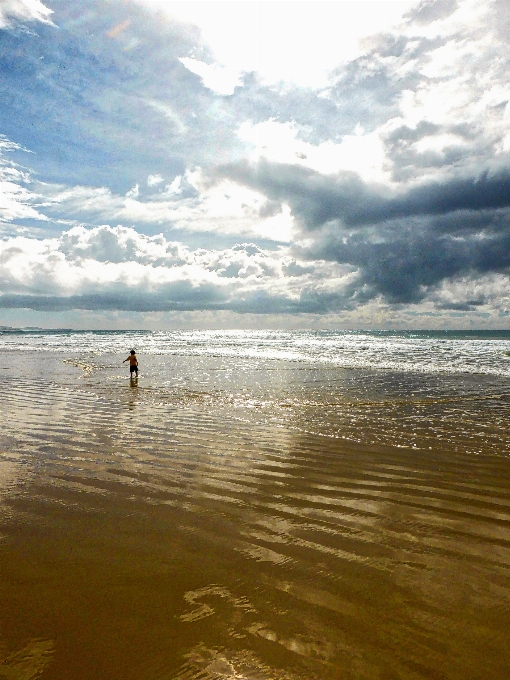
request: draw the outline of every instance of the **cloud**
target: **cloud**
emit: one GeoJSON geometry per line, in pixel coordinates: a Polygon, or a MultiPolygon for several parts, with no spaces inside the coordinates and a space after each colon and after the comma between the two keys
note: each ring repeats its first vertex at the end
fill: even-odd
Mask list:
{"type": "MultiPolygon", "coordinates": [[[[435,287],[446,281],[467,275],[474,276],[491,272],[507,273],[510,266],[510,234],[508,229],[500,234],[481,232],[470,234],[436,234],[425,224],[420,231],[417,224],[411,230],[400,223],[374,234],[360,233],[341,238],[330,233],[324,235],[322,240],[317,240],[308,251],[308,257],[322,257],[341,262],[347,262],[360,269],[360,279],[356,282],[358,298],[362,301],[382,294],[390,303],[416,303],[428,297],[435,287]]],[[[507,224],[510,217],[508,212],[504,217],[507,224]]]]}
{"type": "Polygon", "coordinates": [[[50,16],[54,12],[38,0],[2,0],[0,7],[0,28],[8,26],[14,21],[38,21],[51,24],[50,16]]]}
{"type": "Polygon", "coordinates": [[[112,228],[106,225],[92,229],[86,229],[82,227],[76,227],[62,234],[58,241],[58,252],[63,253],[68,262],[79,263],[87,260],[105,263],[125,263],[134,262],[145,265],[172,267],[184,265],[189,262],[189,252],[182,244],[175,242],[167,242],[162,236],[148,237],[139,234],[133,229],[120,227],[112,228]]]}
{"type": "MultiPolygon", "coordinates": [[[[223,67],[196,27],[169,18],[160,2],[160,15],[138,2],[84,0],[79,3],[53,3],[54,14],[41,14],[26,30],[4,25],[0,33],[0,153],[2,242],[1,305],[49,309],[79,308],[153,310],[201,309],[290,314],[368,313],[407,314],[454,312],[459,314],[506,313],[509,303],[504,282],[510,269],[510,89],[508,85],[510,7],[500,0],[438,0],[416,4],[401,25],[366,39],[357,57],[340,65],[319,88],[266,79],[256,72],[231,73],[223,67]],[[37,235],[38,239],[20,238],[19,233],[37,235]]],[[[33,20],[44,6],[35,1],[5,5],[32,12],[33,20]]]]}
{"type": "Polygon", "coordinates": [[[149,175],[147,179],[147,185],[151,187],[159,184],[164,181],[164,179],[161,175],[157,174],[158,175],[149,175]]]}
{"type": "Polygon", "coordinates": [[[226,179],[212,185],[204,180],[202,172],[198,169],[176,177],[167,185],[163,186],[164,178],[160,176],[150,178],[147,182],[150,191],[144,195],[141,186],[137,185],[123,196],[111,192],[108,188],[80,186],[71,187],[46,185],[38,187],[45,198],[41,203],[48,215],[56,217],[64,216],[82,221],[98,223],[116,221],[176,229],[186,232],[207,232],[220,235],[256,236],[275,241],[289,241],[293,222],[287,206],[277,202],[269,206],[266,198],[263,194],[226,179]]]}
{"type": "Polygon", "coordinates": [[[404,189],[390,191],[386,186],[363,183],[356,173],[348,172],[326,175],[293,165],[271,163],[262,161],[252,165],[244,163],[217,168],[210,176],[227,177],[263,192],[273,200],[288,202],[296,216],[300,218],[305,229],[312,230],[334,220],[339,220],[342,226],[353,228],[377,224],[392,219],[425,215],[445,214],[460,210],[483,210],[510,207],[510,168],[491,175],[487,170],[479,176],[423,183],[404,189]]]}
{"type": "MultiPolygon", "coordinates": [[[[510,20],[510,9],[501,2],[476,3],[471,0],[425,2],[409,13],[406,24],[390,33],[372,37],[364,55],[338,71],[333,86],[323,95],[337,104],[337,115],[342,122],[351,120],[357,131],[338,140],[305,142],[306,128],[301,124],[272,121],[241,126],[239,134],[254,145],[249,159],[225,165],[209,171],[212,182],[225,177],[265,194],[269,201],[288,204],[303,241],[295,248],[302,258],[325,259],[352,266],[358,273],[344,304],[366,304],[367,300],[382,298],[393,305],[414,304],[431,299],[442,286],[467,277],[506,276],[510,267],[510,138],[508,131],[510,92],[507,82],[509,36],[497,28],[510,20]]],[[[474,297],[458,304],[473,308],[488,297],[474,297]]]]}
{"type": "Polygon", "coordinates": [[[200,76],[205,87],[220,95],[232,95],[236,87],[242,84],[241,74],[237,71],[215,64],[207,64],[201,61],[187,57],[178,59],[188,70],[200,76]]]}
{"type": "Polygon", "coordinates": [[[428,296],[430,287],[439,284],[442,280],[470,272],[503,272],[510,266],[510,173],[504,171],[492,176],[485,172],[481,177],[423,184],[393,194],[383,187],[365,184],[353,173],[327,176],[299,167],[261,162],[254,166],[246,164],[222,168],[217,171],[263,192],[271,199],[288,203],[308,243],[300,249],[300,254],[315,259],[332,260],[358,268],[361,274],[357,282],[360,301],[382,294],[392,303],[416,302],[428,296]]]}
{"type": "Polygon", "coordinates": [[[372,2],[368,13],[364,3],[318,2],[270,3],[235,2],[224,6],[211,2],[200,3],[176,2],[169,0],[138,0],[144,7],[151,6],[159,9],[174,21],[178,19],[198,26],[205,40],[210,46],[217,65],[221,64],[232,72],[257,73],[264,82],[272,85],[287,81],[306,88],[321,88],[327,85],[328,73],[340,63],[353,58],[360,52],[359,38],[392,25],[400,20],[404,12],[417,2],[410,0],[400,0],[396,2],[372,2]]]}
{"type": "Polygon", "coordinates": [[[426,0],[419,3],[418,7],[413,9],[408,15],[415,23],[428,25],[438,20],[447,18],[457,10],[459,5],[457,0],[443,0],[442,2],[438,2],[435,0],[426,0]]]}
{"type": "Polygon", "coordinates": [[[246,122],[239,126],[238,135],[251,149],[246,153],[252,163],[259,161],[291,165],[295,165],[325,174],[334,174],[341,171],[356,172],[364,181],[389,181],[388,173],[385,163],[384,143],[379,134],[363,134],[363,129],[358,125],[353,134],[344,135],[340,141],[336,142],[329,140],[314,144],[301,138],[300,134],[305,128],[293,122],[281,122],[271,119],[257,124],[246,122]]]}
{"type": "Polygon", "coordinates": [[[240,244],[224,250],[189,249],[177,242],[169,242],[161,235],[151,237],[142,235],[132,229],[104,226],[91,229],[76,226],[58,238],[41,240],[18,237],[0,242],[1,273],[0,278],[0,308],[26,307],[39,310],[78,309],[114,309],[142,311],[221,309],[241,312],[269,313],[277,311],[300,312],[327,309],[333,300],[341,298],[344,289],[352,277],[352,269],[325,262],[317,262],[313,268],[295,258],[284,248],[274,251],[266,251],[253,244],[240,244]]]}
{"type": "Polygon", "coordinates": [[[433,177],[461,168],[474,172],[478,164],[508,164],[505,142],[508,129],[508,103],[510,96],[507,77],[508,61],[508,34],[499,29],[510,17],[508,5],[500,0],[484,3],[462,0],[454,4],[448,0],[437,0],[432,3],[425,3],[409,13],[406,21],[400,28],[373,37],[366,42],[366,53],[337,71],[334,82],[326,96],[337,105],[338,118],[343,122],[351,121],[351,130],[359,122],[368,134],[378,135],[385,147],[387,168],[396,182],[407,181],[421,177],[433,177]]]}
{"type": "Polygon", "coordinates": [[[510,278],[504,274],[488,274],[475,277],[470,276],[458,277],[455,281],[444,282],[439,286],[431,297],[431,301],[436,309],[456,310],[470,312],[477,308],[482,310],[495,309],[506,310],[510,309],[510,278]]]}
{"type": "Polygon", "coordinates": [[[18,145],[10,141],[4,136],[0,134],[0,223],[8,223],[20,219],[32,219],[46,221],[47,217],[40,213],[35,206],[39,205],[42,198],[30,189],[32,182],[30,172],[26,169],[10,160],[6,155],[16,150],[24,150],[18,145]]]}

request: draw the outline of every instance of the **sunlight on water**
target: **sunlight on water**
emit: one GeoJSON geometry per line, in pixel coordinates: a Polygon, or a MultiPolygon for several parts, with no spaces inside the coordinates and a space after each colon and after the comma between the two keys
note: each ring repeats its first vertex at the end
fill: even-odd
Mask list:
{"type": "Polygon", "coordinates": [[[0,333],[0,348],[48,351],[90,352],[97,355],[125,351],[133,346],[140,352],[147,354],[172,354],[188,356],[216,356],[236,358],[282,360],[319,364],[323,363],[348,368],[377,368],[386,370],[455,373],[479,373],[510,376],[510,331],[476,332],[410,332],[298,331],[239,331],[79,332],[0,333]]]}

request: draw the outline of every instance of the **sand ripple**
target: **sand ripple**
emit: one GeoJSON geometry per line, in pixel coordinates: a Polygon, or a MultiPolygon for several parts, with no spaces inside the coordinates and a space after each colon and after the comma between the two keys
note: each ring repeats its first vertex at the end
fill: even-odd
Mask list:
{"type": "Polygon", "coordinates": [[[510,628],[510,460],[501,449],[493,455],[475,455],[462,447],[398,448],[320,436],[279,418],[246,417],[222,408],[150,403],[126,387],[124,399],[47,384],[41,379],[3,382],[1,400],[7,414],[1,436],[4,458],[17,473],[5,476],[9,511],[4,517],[0,555],[2,574],[2,637],[8,662],[0,671],[0,677],[92,678],[259,679],[459,678],[498,679],[510,676],[508,642],[510,628]],[[25,675],[12,675],[19,649],[34,639],[52,640],[51,646],[37,642],[25,675]]]}

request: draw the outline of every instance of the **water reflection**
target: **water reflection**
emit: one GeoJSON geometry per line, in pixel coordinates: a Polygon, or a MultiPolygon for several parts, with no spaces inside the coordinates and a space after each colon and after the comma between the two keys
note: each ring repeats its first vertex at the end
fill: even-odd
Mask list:
{"type": "Polygon", "coordinates": [[[131,372],[130,377],[130,381],[129,385],[130,389],[128,405],[130,410],[133,410],[137,401],[138,397],[138,376],[134,376],[131,372]]]}
{"type": "Polygon", "coordinates": [[[22,457],[13,452],[8,453],[2,452],[0,459],[0,518],[9,516],[11,512],[9,501],[22,493],[23,487],[28,484],[33,474],[29,467],[25,465],[22,457]]]}
{"type": "MultiPolygon", "coordinates": [[[[416,420],[416,404],[381,405],[382,381],[333,384],[333,376],[305,374],[299,386],[296,373],[282,371],[276,387],[256,375],[218,378],[216,401],[174,400],[153,388],[144,373],[139,384],[114,373],[106,389],[104,378],[75,390],[68,371],[79,369],[65,364],[63,378],[51,384],[32,378],[12,380],[1,396],[10,416],[4,427],[12,466],[3,467],[9,514],[3,518],[0,551],[2,607],[1,621],[7,666],[0,666],[2,677],[36,677],[18,666],[17,652],[31,641],[52,640],[52,654],[40,650],[40,678],[187,678],[375,679],[444,677],[461,680],[470,677],[499,680],[510,673],[507,644],[510,627],[510,463],[501,446],[496,455],[472,455],[473,448],[462,451],[458,431],[456,448],[435,442],[431,450],[417,434],[416,449],[367,444],[337,438],[340,432],[371,432],[384,437],[416,420]],[[293,391],[301,394],[301,403],[284,409],[277,405],[293,391]],[[243,399],[265,398],[271,407],[245,409],[243,399]],[[370,396],[355,412],[354,391],[370,396]],[[234,406],[222,398],[228,388],[237,400],[234,406]],[[22,480],[23,494],[9,493],[22,480]],[[136,412],[136,418],[126,418],[126,408],[136,412]]],[[[406,376],[405,389],[426,390],[432,383],[411,384],[406,376]]],[[[186,387],[198,390],[198,382],[189,379],[186,387]]],[[[438,422],[430,409],[427,423],[438,422]]],[[[403,388],[396,379],[394,397],[403,388]]],[[[392,396],[390,379],[385,394],[392,396]]]]}

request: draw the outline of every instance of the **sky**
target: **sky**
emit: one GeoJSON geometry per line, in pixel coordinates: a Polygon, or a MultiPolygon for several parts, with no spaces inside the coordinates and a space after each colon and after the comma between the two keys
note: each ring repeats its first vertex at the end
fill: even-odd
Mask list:
{"type": "Polygon", "coordinates": [[[176,2],[155,0],[0,0],[0,325],[87,328],[379,328],[383,329],[510,328],[510,5],[507,0],[409,0],[176,2]]]}

